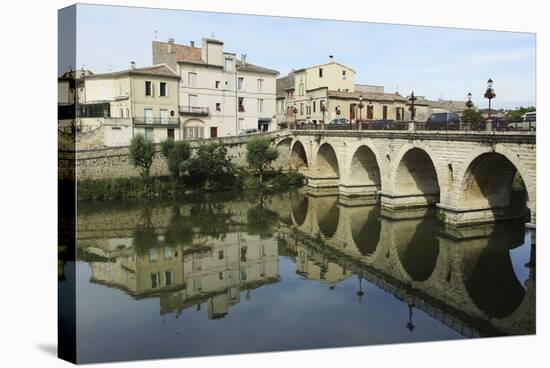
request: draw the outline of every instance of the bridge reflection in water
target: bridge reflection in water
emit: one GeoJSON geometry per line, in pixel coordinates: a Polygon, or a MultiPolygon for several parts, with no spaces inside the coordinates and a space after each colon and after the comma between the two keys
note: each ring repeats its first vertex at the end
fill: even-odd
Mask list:
{"type": "MultiPolygon", "coordinates": [[[[251,297],[252,292],[290,281],[282,260],[291,259],[296,273],[303,280],[327,286],[331,289],[357,278],[356,301],[377,303],[369,298],[368,288],[375,287],[394,297],[409,310],[408,322],[403,326],[411,331],[415,329],[414,312],[420,310],[465,337],[535,334],[535,263],[533,247],[522,223],[510,222],[472,227],[446,228],[430,209],[386,212],[377,205],[335,195],[312,196],[300,191],[258,198],[218,198],[141,208],[132,206],[98,210],[79,206],[77,226],[79,268],[87,275],[90,284],[125,293],[136,301],[159,300],[161,316],[182,316],[186,310],[206,308],[207,319],[222,320],[231,315],[231,309],[251,297]]],[[[261,323],[277,311],[264,310],[265,316],[249,315],[250,323],[261,323]]],[[[293,283],[279,298],[298,298],[292,291],[293,283]]],[[[288,348],[315,347],[295,340],[288,348]]],[[[64,282],[63,267],[60,267],[60,282],[64,282]]],[[[94,355],[88,361],[101,361],[94,355]]],[[[336,310],[332,319],[341,318],[336,310]]]]}

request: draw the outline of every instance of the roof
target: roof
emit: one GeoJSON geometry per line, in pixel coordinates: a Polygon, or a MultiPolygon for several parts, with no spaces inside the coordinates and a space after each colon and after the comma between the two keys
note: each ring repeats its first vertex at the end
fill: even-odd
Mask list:
{"type": "Polygon", "coordinates": [[[337,62],[332,61],[327,63],[310,66],[301,68],[297,70],[295,70],[295,72],[299,72],[303,71],[307,69],[318,68],[324,66],[331,65],[335,64],[348,69],[354,72],[355,74],[355,70],[345,65],[341,64],[337,62]]]}
{"type": "Polygon", "coordinates": [[[328,90],[328,97],[344,98],[353,99],[359,99],[360,96],[362,96],[363,100],[384,101],[390,101],[405,102],[406,100],[404,97],[397,93],[382,93],[366,92],[358,91],[352,92],[328,90]]]}
{"type": "Polygon", "coordinates": [[[158,47],[162,51],[172,58],[177,62],[185,62],[201,64],[205,64],[202,60],[202,53],[201,48],[195,47],[172,43],[172,53],[168,52],[169,43],[163,42],[153,41],[153,47],[158,47]]]}
{"type": "Polygon", "coordinates": [[[251,72],[255,72],[269,74],[278,75],[279,73],[278,71],[253,64],[249,63],[250,62],[243,63],[239,60],[236,60],[236,65],[238,70],[240,71],[251,72]]]}
{"type": "Polygon", "coordinates": [[[58,76],[58,80],[62,80],[77,79],[91,75],[95,74],[89,70],[85,69],[80,69],[82,70],[73,70],[63,73],[59,78],[58,76]]]}
{"type": "Polygon", "coordinates": [[[276,96],[285,96],[286,94],[286,90],[293,88],[294,88],[295,79],[295,75],[292,72],[287,75],[279,78],[276,81],[276,96]]]}
{"type": "Polygon", "coordinates": [[[123,71],[111,72],[91,75],[84,77],[87,79],[103,78],[123,76],[128,75],[146,75],[159,76],[178,79],[180,78],[172,69],[165,64],[152,65],[154,66],[138,68],[122,70],[123,71]]]}
{"type": "MultiPolygon", "coordinates": [[[[172,53],[168,52],[169,43],[163,42],[153,41],[153,47],[157,47],[168,56],[173,58],[178,63],[188,63],[204,65],[209,65],[202,60],[202,48],[172,43],[172,53]]],[[[237,68],[241,71],[248,72],[254,72],[278,75],[280,73],[275,70],[263,67],[247,62],[244,65],[241,61],[237,60],[236,61],[237,68]]],[[[209,39],[202,39],[209,42],[223,44],[221,41],[209,39]]],[[[224,55],[236,55],[232,53],[224,52],[224,55]]]]}

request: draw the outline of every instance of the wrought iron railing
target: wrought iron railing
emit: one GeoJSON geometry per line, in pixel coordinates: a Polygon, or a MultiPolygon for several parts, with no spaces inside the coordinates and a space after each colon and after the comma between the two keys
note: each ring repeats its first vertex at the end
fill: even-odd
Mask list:
{"type": "Polygon", "coordinates": [[[210,112],[208,107],[188,106],[179,106],[179,110],[180,114],[185,115],[193,115],[204,116],[208,116],[210,112]]]}

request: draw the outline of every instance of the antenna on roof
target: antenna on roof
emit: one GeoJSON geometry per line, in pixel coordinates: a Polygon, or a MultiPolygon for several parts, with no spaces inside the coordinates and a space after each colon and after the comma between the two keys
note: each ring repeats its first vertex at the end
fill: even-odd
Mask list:
{"type": "Polygon", "coordinates": [[[157,40],[158,31],[156,30],[154,30],[154,39],[157,40]]]}
{"type": "Polygon", "coordinates": [[[214,39],[214,34],[212,31],[211,36],[211,38],[214,39]]]}

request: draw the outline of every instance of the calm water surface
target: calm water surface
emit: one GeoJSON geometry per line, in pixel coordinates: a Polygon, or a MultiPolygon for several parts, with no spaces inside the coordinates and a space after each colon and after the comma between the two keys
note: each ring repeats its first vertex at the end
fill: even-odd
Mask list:
{"type": "Polygon", "coordinates": [[[91,362],[365,345],[527,334],[535,333],[535,265],[530,236],[521,223],[516,223],[447,230],[430,210],[389,213],[363,200],[352,200],[331,196],[315,197],[299,192],[268,196],[227,194],[195,197],[172,202],[96,204],[79,204],[77,223],[77,262],[74,268],[60,264],[60,287],[70,287],[71,272],[76,272],[77,309],[77,354],[79,363],[91,362]]]}

